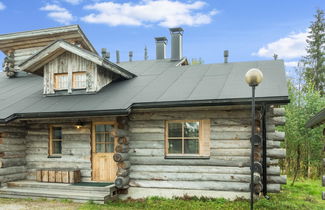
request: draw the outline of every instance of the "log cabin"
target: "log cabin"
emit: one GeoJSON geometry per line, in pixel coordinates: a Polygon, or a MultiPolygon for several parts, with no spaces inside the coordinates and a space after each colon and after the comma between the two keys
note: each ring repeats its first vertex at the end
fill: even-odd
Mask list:
{"type": "Polygon", "coordinates": [[[285,149],[280,146],[285,137],[284,132],[276,131],[275,126],[285,124],[284,109],[276,107],[289,102],[283,60],[252,61],[246,62],[228,62],[228,51],[225,51],[225,63],[190,65],[183,53],[183,28],[170,28],[171,42],[171,58],[166,58],[167,37],[155,37],[156,49],[156,59],[148,60],[146,48],[144,60],[132,61],[132,51],[128,62],[120,62],[118,50],[116,62],[112,62],[106,49],[99,55],[78,25],[67,26],[0,35],[0,49],[6,56],[3,63],[3,72],[0,72],[0,197],[65,198],[83,202],[90,200],[101,204],[112,198],[143,198],[153,196],[167,197],[188,196],[222,197],[228,199],[249,198],[250,186],[251,90],[244,81],[244,75],[250,68],[260,68],[264,75],[264,81],[256,89],[256,131],[261,141],[255,144],[254,163],[254,190],[257,195],[280,191],[280,185],[286,183],[286,176],[280,174],[279,160],[285,157],[285,149]]]}

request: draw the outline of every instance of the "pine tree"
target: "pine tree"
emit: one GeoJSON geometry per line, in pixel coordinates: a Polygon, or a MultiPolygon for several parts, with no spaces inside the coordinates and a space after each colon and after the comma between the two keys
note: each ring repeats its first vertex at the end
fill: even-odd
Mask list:
{"type": "Polygon", "coordinates": [[[306,82],[310,82],[314,83],[314,86],[316,90],[320,91],[321,95],[324,95],[325,91],[324,89],[325,87],[325,26],[324,11],[318,8],[315,15],[314,14],[315,20],[309,28],[309,34],[307,40],[306,39],[307,45],[306,50],[307,54],[302,60],[305,66],[304,78],[306,82]]]}

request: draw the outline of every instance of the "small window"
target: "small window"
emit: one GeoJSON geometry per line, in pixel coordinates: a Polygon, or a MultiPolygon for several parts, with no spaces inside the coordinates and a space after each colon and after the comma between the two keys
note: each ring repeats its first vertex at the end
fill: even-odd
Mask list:
{"type": "Polygon", "coordinates": [[[55,74],[54,77],[55,80],[54,85],[54,89],[57,90],[64,90],[68,89],[68,73],[62,73],[58,74],[55,74]]]}
{"type": "Polygon", "coordinates": [[[94,130],[95,140],[95,152],[98,153],[114,153],[114,137],[112,134],[112,133],[114,126],[113,124],[95,124],[94,130]]]}
{"type": "Polygon", "coordinates": [[[166,121],[166,155],[169,156],[209,156],[210,152],[210,120],[200,120],[198,121],[166,121]]]}
{"type": "Polygon", "coordinates": [[[73,75],[73,89],[85,89],[86,87],[86,73],[84,72],[74,72],[73,75]]]}
{"type": "Polygon", "coordinates": [[[52,156],[56,156],[56,155],[60,156],[62,153],[62,127],[56,126],[50,126],[50,132],[49,137],[50,135],[49,150],[49,155],[52,156]]]}

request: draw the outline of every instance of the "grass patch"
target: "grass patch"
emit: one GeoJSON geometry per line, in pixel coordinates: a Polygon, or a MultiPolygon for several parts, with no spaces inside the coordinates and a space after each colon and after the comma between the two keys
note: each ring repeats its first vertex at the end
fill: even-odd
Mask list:
{"type": "MultiPolygon", "coordinates": [[[[156,197],[152,197],[147,199],[133,200],[129,199],[124,201],[119,200],[110,202],[104,205],[89,203],[80,206],[80,210],[94,210],[117,209],[155,209],[159,210],[180,209],[200,209],[204,210],[211,209],[236,209],[240,210],[249,209],[249,201],[241,199],[237,199],[236,201],[231,201],[224,199],[214,199],[203,197],[192,197],[186,196],[172,199],[168,199],[156,197]]],[[[254,203],[255,209],[276,210],[306,209],[310,210],[314,209],[317,210],[325,209],[325,201],[321,200],[321,192],[325,189],[321,187],[321,182],[318,180],[298,180],[293,187],[290,184],[290,180],[288,185],[282,185],[282,193],[269,193],[270,200],[263,198],[254,203]]]]}
{"type": "MultiPolygon", "coordinates": [[[[127,210],[146,209],[168,210],[173,209],[188,210],[192,209],[205,210],[215,209],[230,210],[234,209],[239,210],[244,210],[249,209],[249,201],[240,198],[234,201],[230,201],[225,199],[213,199],[205,197],[196,197],[185,196],[172,199],[153,197],[146,199],[133,200],[131,199],[122,201],[122,200],[111,201],[106,204],[96,204],[92,201],[82,204],[78,203],[74,203],[67,199],[62,199],[58,201],[54,201],[39,199],[34,200],[30,199],[0,199],[0,210],[1,208],[1,204],[12,204],[23,205],[30,209],[36,208],[39,209],[44,209],[57,206],[67,209],[94,210],[119,209],[127,210]]],[[[321,187],[321,180],[300,180],[296,182],[294,186],[290,185],[291,181],[289,180],[287,185],[283,185],[281,193],[269,193],[270,200],[262,198],[255,202],[254,209],[269,210],[306,210],[304,209],[312,210],[325,209],[325,201],[321,200],[321,192],[325,190],[325,188],[321,187]]]]}

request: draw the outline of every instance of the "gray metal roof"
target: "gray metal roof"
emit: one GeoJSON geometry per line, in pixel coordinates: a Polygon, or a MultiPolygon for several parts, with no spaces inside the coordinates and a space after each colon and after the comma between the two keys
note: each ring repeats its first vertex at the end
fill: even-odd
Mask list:
{"type": "Polygon", "coordinates": [[[248,103],[251,95],[251,90],[244,80],[245,73],[251,68],[260,68],[264,75],[264,80],[256,89],[257,101],[269,101],[273,103],[283,103],[288,102],[288,94],[284,68],[284,64],[282,60],[273,61],[265,61],[211,64],[202,64],[186,66],[174,66],[178,63],[167,60],[150,60],[148,61],[138,61],[119,63],[120,66],[138,76],[129,80],[114,82],[108,85],[96,94],[90,95],[56,96],[51,96],[45,97],[42,93],[43,78],[38,76],[32,75],[12,79],[8,79],[3,73],[0,73],[0,120],[7,121],[16,117],[54,116],[55,114],[62,113],[66,116],[78,113],[89,114],[127,113],[133,107],[146,107],[208,105],[243,103],[248,103]]]}

